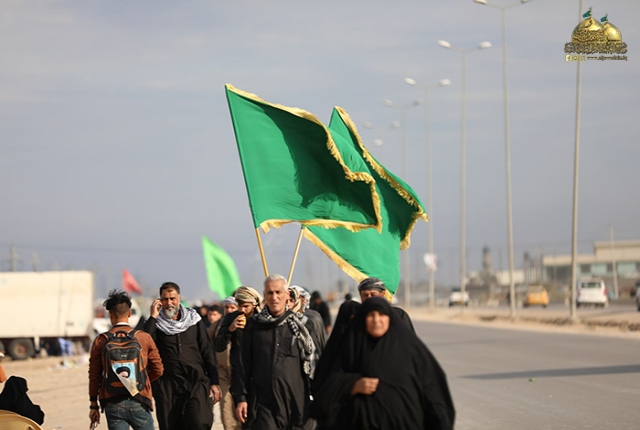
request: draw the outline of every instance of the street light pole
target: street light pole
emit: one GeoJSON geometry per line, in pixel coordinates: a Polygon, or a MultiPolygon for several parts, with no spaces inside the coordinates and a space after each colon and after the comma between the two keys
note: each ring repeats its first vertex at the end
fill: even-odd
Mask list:
{"type": "MultiPolygon", "coordinates": [[[[426,116],[425,124],[426,128],[426,144],[427,166],[427,213],[429,218],[428,227],[428,251],[433,259],[434,254],[433,227],[434,220],[433,216],[432,193],[432,163],[430,139],[430,117],[429,92],[432,88],[447,86],[452,82],[448,79],[443,79],[437,85],[425,86],[420,85],[413,79],[409,78],[405,78],[405,83],[409,85],[416,86],[424,90],[425,94],[424,100],[426,116]]],[[[433,262],[428,268],[429,276],[429,306],[431,310],[435,310],[435,283],[433,262]]]]}
{"type": "MultiPolygon", "coordinates": [[[[578,201],[578,179],[579,157],[580,129],[580,107],[581,85],[581,68],[582,62],[578,60],[577,65],[576,94],[575,125],[574,154],[573,198],[572,221],[572,237],[571,260],[571,276],[570,295],[571,299],[570,312],[570,318],[572,321],[577,319],[576,308],[577,266],[576,268],[577,250],[577,223],[578,201]]],[[[582,11],[583,7],[582,0],[579,0],[579,17],[582,18],[582,11]]]]}
{"type": "MultiPolygon", "coordinates": [[[[417,99],[412,102],[404,105],[396,106],[400,109],[402,130],[402,177],[404,181],[408,182],[407,174],[406,145],[406,109],[412,107],[418,106],[422,103],[422,99],[417,99]]],[[[404,299],[406,309],[410,306],[411,289],[410,266],[410,250],[408,247],[405,251],[404,260],[404,299]]],[[[396,107],[391,100],[384,100],[384,104],[389,107],[396,107]]]]}
{"type": "Polygon", "coordinates": [[[438,44],[443,47],[458,52],[462,55],[462,104],[461,127],[461,220],[460,249],[461,256],[460,263],[460,289],[463,302],[460,313],[464,313],[464,299],[466,295],[466,213],[465,203],[466,199],[465,192],[466,194],[466,55],[471,52],[478,50],[490,48],[492,43],[486,41],[481,43],[476,47],[464,49],[453,47],[449,42],[439,39],[438,44]]]}
{"type": "Polygon", "coordinates": [[[513,228],[512,209],[511,167],[509,123],[508,98],[507,50],[507,37],[506,14],[507,9],[526,3],[531,0],[522,0],[519,2],[503,6],[491,4],[484,0],[473,0],[477,3],[501,10],[502,36],[502,54],[503,72],[504,122],[505,145],[506,179],[507,203],[508,254],[509,274],[510,318],[514,319],[516,315],[516,300],[514,276],[513,228]]]}

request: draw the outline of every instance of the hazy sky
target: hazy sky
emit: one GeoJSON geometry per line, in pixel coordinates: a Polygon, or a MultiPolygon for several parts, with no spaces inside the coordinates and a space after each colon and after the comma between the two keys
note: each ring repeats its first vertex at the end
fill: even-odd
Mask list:
{"type": "MultiPolygon", "coordinates": [[[[260,286],[262,271],[224,90],[225,82],[257,94],[268,101],[303,108],[327,122],[333,106],[341,106],[352,116],[372,153],[391,170],[402,175],[401,130],[385,130],[383,146],[373,144],[390,122],[399,120],[399,111],[383,106],[383,98],[406,104],[425,94],[403,83],[406,76],[428,85],[447,77],[453,84],[430,92],[433,183],[435,246],[441,265],[437,278],[441,284],[457,284],[460,231],[460,161],[461,55],[437,45],[438,38],[460,47],[471,47],[487,39],[494,47],[467,55],[467,237],[469,269],[479,267],[481,247],[491,246],[495,267],[506,267],[506,207],[500,12],[465,0],[417,1],[366,0],[307,2],[279,1],[2,1],[0,13],[0,269],[9,269],[9,244],[16,243],[21,269],[30,270],[35,251],[41,268],[97,268],[100,288],[119,285],[121,269],[128,268],[148,289],[156,289],[163,280],[174,280],[184,287],[184,296],[209,298],[199,239],[204,234],[227,250],[236,261],[243,283],[260,286]],[[363,128],[365,120],[375,124],[376,131],[363,128]]],[[[508,54],[515,260],[519,266],[524,250],[539,255],[570,252],[576,85],[576,64],[565,62],[563,49],[578,21],[578,0],[536,0],[508,11],[508,54]]],[[[606,240],[612,224],[618,239],[640,238],[638,180],[640,153],[635,122],[640,119],[640,51],[640,1],[592,0],[583,7],[592,6],[596,20],[607,13],[629,46],[628,61],[585,62],[582,69],[579,223],[580,251],[589,253],[593,240],[606,240]]],[[[407,179],[426,204],[425,109],[422,105],[406,112],[407,179]]],[[[303,241],[293,282],[325,292],[336,277],[346,279],[311,243],[303,241]]],[[[298,229],[295,225],[263,235],[271,272],[288,273],[298,229]]],[[[421,257],[427,248],[427,224],[419,223],[412,238],[412,279],[426,279],[421,257]]]]}

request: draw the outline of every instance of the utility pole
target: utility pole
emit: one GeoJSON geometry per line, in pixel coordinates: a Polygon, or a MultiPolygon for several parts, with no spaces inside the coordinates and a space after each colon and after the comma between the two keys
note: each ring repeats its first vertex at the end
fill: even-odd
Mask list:
{"type": "Polygon", "coordinates": [[[15,244],[11,244],[10,247],[10,271],[14,272],[18,271],[17,270],[18,255],[16,249],[15,244]]]}
{"type": "Polygon", "coordinates": [[[610,242],[611,254],[613,274],[613,283],[614,297],[617,299],[619,296],[618,282],[617,271],[617,262],[615,256],[614,232],[613,225],[612,227],[611,225],[609,230],[610,236],[610,242]]]}
{"type": "Polygon", "coordinates": [[[39,261],[38,256],[36,251],[33,251],[32,254],[32,267],[34,272],[37,272],[38,270],[38,265],[39,261]]]}

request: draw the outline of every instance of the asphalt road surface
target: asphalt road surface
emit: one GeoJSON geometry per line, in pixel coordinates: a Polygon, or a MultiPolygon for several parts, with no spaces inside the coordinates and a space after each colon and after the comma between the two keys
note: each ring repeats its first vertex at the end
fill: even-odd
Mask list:
{"type": "Polygon", "coordinates": [[[459,430],[506,429],[532,430],[553,429],[640,429],[640,340],[601,336],[496,329],[488,327],[414,321],[416,331],[434,354],[446,372],[457,413],[455,429],[459,430]]]}

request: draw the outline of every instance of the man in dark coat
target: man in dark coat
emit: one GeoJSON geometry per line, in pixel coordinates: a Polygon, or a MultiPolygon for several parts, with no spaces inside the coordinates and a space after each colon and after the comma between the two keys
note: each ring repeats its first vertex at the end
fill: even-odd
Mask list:
{"type": "Polygon", "coordinates": [[[144,328],[153,338],[158,348],[165,370],[164,374],[152,386],[157,409],[156,414],[160,430],[173,430],[177,429],[192,430],[210,430],[213,423],[213,406],[221,397],[214,353],[204,323],[198,313],[193,309],[184,307],[180,302],[180,287],[172,282],[166,282],[160,288],[160,297],[151,304],[151,315],[144,328]]]}
{"type": "Polygon", "coordinates": [[[315,349],[314,342],[301,319],[303,315],[287,310],[287,301],[289,294],[286,278],[281,275],[270,275],[264,282],[264,294],[266,305],[262,311],[247,320],[241,346],[242,350],[241,357],[243,364],[233,366],[234,371],[241,368],[242,378],[233,378],[232,385],[237,414],[244,426],[253,430],[269,430],[274,429],[297,430],[312,428],[313,422],[308,419],[310,400],[309,384],[313,369],[315,349]]]}
{"type": "Polygon", "coordinates": [[[323,301],[321,295],[319,291],[314,291],[311,295],[310,309],[315,311],[319,313],[323,320],[325,327],[327,333],[330,333],[332,328],[330,311],[327,303],[323,301]]]}

